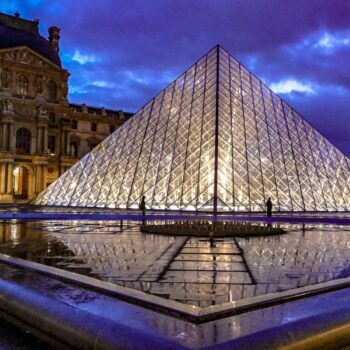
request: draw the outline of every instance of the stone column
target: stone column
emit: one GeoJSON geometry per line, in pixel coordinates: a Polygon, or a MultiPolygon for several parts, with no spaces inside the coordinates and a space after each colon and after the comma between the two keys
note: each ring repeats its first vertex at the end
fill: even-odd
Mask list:
{"type": "Polygon", "coordinates": [[[13,191],[13,162],[9,162],[8,164],[7,173],[8,180],[7,181],[7,194],[8,194],[12,195],[13,191]]]}
{"type": "Polygon", "coordinates": [[[40,193],[41,192],[42,176],[42,169],[41,164],[37,164],[36,166],[35,177],[35,191],[36,193],[40,193]]]}
{"type": "Polygon", "coordinates": [[[61,132],[57,133],[59,134],[55,134],[56,138],[55,153],[56,155],[61,156],[61,132]]]}
{"type": "Polygon", "coordinates": [[[5,159],[0,162],[0,202],[5,203],[13,203],[12,184],[12,179],[13,175],[12,171],[13,167],[13,160],[11,159],[5,159]]]}
{"type": "Polygon", "coordinates": [[[15,145],[16,140],[14,132],[14,124],[13,122],[9,124],[9,134],[10,140],[9,145],[9,149],[11,152],[15,152],[15,147],[16,143],[15,145]]]}
{"type": "Polygon", "coordinates": [[[79,157],[82,157],[89,152],[89,147],[87,139],[81,139],[79,147],[79,157]]]}
{"type": "Polygon", "coordinates": [[[8,143],[8,124],[6,123],[4,123],[2,124],[3,128],[3,133],[2,137],[3,135],[2,142],[2,149],[5,151],[9,150],[8,149],[7,145],[8,143]]]}
{"type": "Polygon", "coordinates": [[[11,123],[8,123],[7,126],[7,143],[6,145],[7,151],[10,151],[11,139],[11,123]]]}
{"type": "Polygon", "coordinates": [[[0,163],[1,170],[0,173],[0,192],[1,194],[5,194],[6,192],[5,186],[6,184],[6,164],[7,163],[4,162],[0,163]]]}
{"type": "Polygon", "coordinates": [[[47,177],[47,164],[43,164],[42,167],[42,189],[43,191],[46,187],[47,177]]]}
{"type": "Polygon", "coordinates": [[[37,194],[41,192],[45,187],[46,183],[47,163],[47,161],[43,160],[38,160],[35,165],[35,193],[37,194]]]}
{"type": "Polygon", "coordinates": [[[42,153],[42,129],[39,125],[38,130],[37,148],[37,153],[42,153]]]}
{"type": "Polygon", "coordinates": [[[43,144],[43,151],[46,155],[48,148],[48,130],[47,126],[42,129],[44,129],[43,144]]]}
{"type": "Polygon", "coordinates": [[[66,155],[65,148],[65,133],[66,131],[62,129],[61,134],[60,147],[61,145],[61,156],[65,156],[66,155]]]}

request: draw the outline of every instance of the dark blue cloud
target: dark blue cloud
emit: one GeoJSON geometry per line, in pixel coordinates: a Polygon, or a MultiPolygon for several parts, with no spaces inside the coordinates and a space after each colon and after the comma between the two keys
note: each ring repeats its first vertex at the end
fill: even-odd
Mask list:
{"type": "Polygon", "coordinates": [[[135,111],[145,103],[218,42],[269,85],[274,86],[283,97],[346,154],[350,155],[349,101],[350,97],[350,2],[341,0],[297,0],[291,1],[269,0],[187,0],[143,0],[135,1],[111,0],[92,1],[64,0],[41,0],[23,1],[15,0],[4,5],[0,3],[0,10],[19,10],[24,18],[40,18],[42,34],[51,24],[61,27],[61,53],[64,65],[71,73],[70,84],[70,101],[135,111]]]}

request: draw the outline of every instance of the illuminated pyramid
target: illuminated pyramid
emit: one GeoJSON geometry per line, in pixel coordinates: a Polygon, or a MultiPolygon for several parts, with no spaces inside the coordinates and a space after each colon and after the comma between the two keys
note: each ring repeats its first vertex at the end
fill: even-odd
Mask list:
{"type": "Polygon", "coordinates": [[[147,209],[226,211],[264,211],[267,198],[271,197],[276,211],[303,211],[350,210],[350,161],[288,105],[220,46],[216,46],[207,54],[142,108],[130,119],[40,194],[34,203],[44,205],[122,208],[138,208],[141,197],[145,194],[147,209]]]}

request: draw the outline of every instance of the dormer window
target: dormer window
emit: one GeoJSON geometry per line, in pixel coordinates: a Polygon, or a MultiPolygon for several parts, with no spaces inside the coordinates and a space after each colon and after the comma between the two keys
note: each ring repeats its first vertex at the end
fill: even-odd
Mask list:
{"type": "Polygon", "coordinates": [[[18,94],[21,96],[27,96],[28,94],[28,80],[26,76],[24,75],[20,75],[18,78],[18,86],[17,84],[18,90],[18,94]]]}

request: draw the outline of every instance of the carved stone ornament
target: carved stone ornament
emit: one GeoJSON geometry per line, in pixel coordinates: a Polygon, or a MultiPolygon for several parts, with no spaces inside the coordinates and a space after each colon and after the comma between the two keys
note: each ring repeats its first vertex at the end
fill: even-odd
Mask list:
{"type": "Polygon", "coordinates": [[[7,69],[9,68],[4,68],[1,72],[1,87],[6,89],[10,88],[12,84],[12,80],[13,76],[11,72],[7,69]]]}
{"type": "Polygon", "coordinates": [[[64,83],[63,81],[62,88],[62,92],[63,98],[67,98],[68,92],[68,84],[66,80],[64,83]]]}
{"type": "Polygon", "coordinates": [[[82,113],[88,113],[88,109],[86,104],[84,102],[81,106],[82,110],[82,113]]]}
{"type": "Polygon", "coordinates": [[[47,66],[47,63],[36,55],[32,53],[25,49],[23,50],[13,50],[3,53],[1,58],[7,61],[16,62],[33,66],[43,67],[47,66]]]}
{"type": "Polygon", "coordinates": [[[39,74],[38,74],[35,79],[35,85],[36,93],[38,94],[42,94],[43,92],[43,86],[44,80],[43,75],[39,74]]]}

